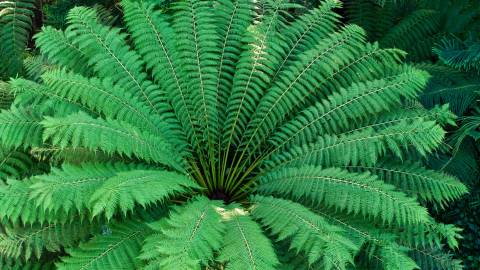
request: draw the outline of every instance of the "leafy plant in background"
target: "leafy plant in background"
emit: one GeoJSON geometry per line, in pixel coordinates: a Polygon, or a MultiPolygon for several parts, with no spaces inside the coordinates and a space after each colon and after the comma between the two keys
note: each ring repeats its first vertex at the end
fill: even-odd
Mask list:
{"type": "Polygon", "coordinates": [[[399,3],[387,2],[380,6],[369,0],[347,1],[347,14],[350,22],[357,23],[366,29],[371,40],[379,40],[380,44],[386,47],[399,47],[409,52],[409,60],[432,75],[427,87],[421,96],[422,103],[428,107],[448,103],[459,117],[458,130],[450,126],[447,151],[430,158],[429,162],[432,167],[443,170],[457,176],[470,187],[471,194],[438,214],[441,219],[448,222],[454,222],[464,228],[464,238],[456,255],[463,259],[467,269],[478,269],[480,265],[479,257],[480,247],[477,229],[480,223],[477,217],[479,209],[476,205],[480,192],[478,157],[478,146],[473,142],[477,137],[477,128],[479,122],[475,123],[478,113],[478,92],[480,88],[478,77],[478,61],[480,57],[479,29],[480,7],[476,1],[463,0],[451,1],[403,1],[399,3]]]}
{"type": "Polygon", "coordinates": [[[23,72],[23,60],[26,48],[28,44],[32,32],[36,0],[0,0],[0,64],[0,80],[15,76],[23,72]]]}
{"type": "Polygon", "coordinates": [[[441,127],[454,122],[446,105],[427,110],[414,101],[428,81],[428,73],[401,62],[404,52],[365,42],[365,32],[356,25],[338,26],[337,1],[329,0],[296,19],[285,11],[299,6],[280,1],[267,1],[254,4],[249,1],[175,1],[167,12],[145,2],[122,1],[128,36],[123,30],[102,24],[94,9],[79,7],[70,10],[66,31],[46,27],[35,38],[43,56],[57,68],[44,72],[37,81],[14,79],[9,84],[17,96],[12,107],[0,114],[0,141],[4,147],[27,149],[36,148],[50,149],[67,160],[49,173],[18,180],[9,179],[1,190],[0,215],[5,228],[0,238],[0,253],[6,258],[25,261],[30,266],[54,261],[58,269],[134,269],[143,265],[147,269],[199,269],[203,267],[235,269],[333,269],[361,268],[378,269],[459,269],[461,264],[442,249],[442,245],[456,248],[459,230],[453,226],[434,222],[424,205],[444,206],[466,193],[466,187],[452,176],[424,168],[421,161],[441,144],[445,133],[441,127]],[[83,163],[72,162],[67,158],[83,153],[83,163]]]}
{"type": "Polygon", "coordinates": [[[69,10],[76,6],[91,6],[97,9],[97,16],[103,21],[109,24],[113,24],[116,20],[118,15],[118,11],[115,7],[117,1],[109,0],[79,0],[75,1],[65,0],[52,0],[47,2],[43,7],[43,11],[45,15],[46,19],[45,24],[54,27],[58,29],[67,27],[66,17],[69,10]]]}

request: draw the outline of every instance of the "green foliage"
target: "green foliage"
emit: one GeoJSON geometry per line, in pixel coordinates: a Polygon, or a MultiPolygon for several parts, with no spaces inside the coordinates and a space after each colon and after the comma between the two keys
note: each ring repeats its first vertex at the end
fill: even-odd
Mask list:
{"type": "Polygon", "coordinates": [[[443,39],[436,49],[434,50],[438,55],[441,61],[454,68],[468,70],[473,69],[480,70],[480,40],[472,36],[464,41],[458,39],[454,37],[450,38],[443,39]]]}
{"type": "Polygon", "coordinates": [[[450,255],[441,246],[458,247],[459,230],[454,226],[434,223],[425,206],[432,204],[442,207],[466,193],[467,188],[452,176],[424,168],[422,162],[442,145],[446,127],[455,121],[446,104],[427,109],[414,101],[428,83],[429,75],[417,67],[403,63],[404,51],[385,48],[431,13],[420,13],[379,44],[366,42],[368,35],[359,25],[339,25],[338,0],[326,0],[316,8],[297,16],[287,12],[300,7],[285,1],[178,1],[160,6],[152,1],[123,0],[121,4],[124,14],[125,29],[116,27],[99,8],[74,7],[67,15],[67,24],[63,31],[47,26],[34,37],[42,56],[26,60],[28,79],[13,79],[8,83],[16,98],[12,105],[0,113],[0,143],[5,149],[53,157],[51,171],[40,174],[19,172],[24,161],[8,161],[5,175],[6,183],[0,187],[0,219],[4,228],[15,228],[13,234],[6,230],[0,250],[7,257],[23,257],[32,263],[56,261],[57,269],[326,269],[415,269],[426,263],[413,251],[422,248],[434,251],[439,262],[450,255]],[[41,233],[19,244],[16,234],[44,229],[41,233]]]}
{"type": "Polygon", "coordinates": [[[148,227],[140,222],[133,221],[120,224],[114,224],[102,233],[94,236],[94,238],[74,249],[67,250],[69,257],[64,257],[61,262],[56,265],[56,269],[136,269],[140,264],[137,255],[140,250],[142,243],[146,235],[151,231],[148,227]]]}
{"type": "Polygon", "coordinates": [[[11,1],[3,0],[0,3],[0,60],[2,64],[0,68],[0,78],[7,78],[11,76],[15,76],[22,72],[23,68],[23,55],[29,40],[31,34],[36,0],[15,0],[11,1]]]}

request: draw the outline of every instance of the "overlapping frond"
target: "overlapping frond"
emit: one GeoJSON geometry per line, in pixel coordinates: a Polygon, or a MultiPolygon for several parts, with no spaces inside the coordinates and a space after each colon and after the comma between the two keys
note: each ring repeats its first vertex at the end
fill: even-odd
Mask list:
{"type": "Polygon", "coordinates": [[[204,197],[197,197],[182,206],[175,207],[171,212],[170,217],[166,220],[155,223],[151,225],[152,229],[157,232],[147,238],[142,253],[142,258],[152,260],[148,266],[147,264],[147,269],[200,269],[201,265],[207,265],[214,257],[214,252],[221,248],[225,225],[221,223],[220,208],[223,204],[217,201],[212,201],[204,197]]]}
{"type": "Polygon", "coordinates": [[[253,217],[260,220],[263,225],[271,230],[272,234],[276,235],[278,240],[282,240],[288,238],[291,242],[290,248],[307,255],[309,264],[321,261],[322,269],[345,269],[348,264],[353,263],[353,253],[359,248],[342,234],[342,229],[332,225],[300,204],[285,200],[268,197],[256,196],[251,199],[254,204],[252,212],[253,217]]]}
{"type": "Polygon", "coordinates": [[[18,75],[23,70],[23,54],[28,42],[32,29],[32,25],[36,0],[2,0],[0,3],[0,59],[2,63],[0,67],[0,78],[14,76],[18,75]]]}
{"type": "Polygon", "coordinates": [[[0,147],[0,180],[4,181],[8,178],[15,178],[19,179],[28,174],[27,173],[33,165],[35,161],[29,154],[23,151],[19,151],[14,149],[11,149],[0,147]]]}
{"type": "Polygon", "coordinates": [[[295,168],[284,168],[261,177],[258,189],[259,193],[278,195],[298,201],[307,200],[316,206],[323,205],[356,215],[368,216],[379,219],[385,222],[399,225],[426,222],[428,215],[426,209],[420,206],[414,198],[408,197],[403,193],[394,191],[394,186],[386,184],[370,173],[353,173],[337,168],[326,168],[306,166],[295,168]]]}
{"type": "Polygon", "coordinates": [[[65,247],[71,247],[78,243],[78,241],[86,239],[91,232],[93,226],[79,222],[64,224],[48,224],[22,228],[17,226],[9,227],[4,227],[3,231],[0,235],[0,254],[10,258],[28,261],[33,257],[40,258],[45,251],[56,252],[60,251],[65,247]]]}
{"type": "Polygon", "coordinates": [[[68,36],[64,31],[55,29],[49,26],[42,27],[42,31],[38,33],[35,37],[36,44],[39,48],[43,56],[45,56],[50,62],[81,74],[88,75],[92,73],[93,71],[92,67],[88,64],[88,58],[84,49],[79,48],[77,45],[73,43],[73,38],[68,36]]]}
{"type": "Polygon", "coordinates": [[[44,140],[49,140],[54,145],[63,148],[68,146],[77,147],[82,146],[92,150],[101,150],[107,153],[112,153],[116,152],[130,157],[135,156],[149,161],[153,161],[168,165],[180,171],[184,171],[184,166],[179,155],[173,151],[172,146],[161,137],[154,136],[150,133],[142,132],[138,129],[124,122],[113,120],[106,120],[99,118],[93,118],[84,113],[77,113],[61,118],[47,118],[41,122],[45,128],[43,136],[44,140]]]}
{"type": "Polygon", "coordinates": [[[380,163],[372,167],[362,166],[352,166],[348,169],[369,171],[379,176],[382,180],[395,186],[408,194],[413,194],[426,201],[432,202],[441,207],[454,200],[459,198],[467,192],[466,186],[452,176],[442,173],[427,169],[419,164],[410,162],[402,164],[394,163],[380,163]]]}
{"type": "Polygon", "coordinates": [[[97,233],[93,239],[75,248],[68,249],[67,252],[70,256],[63,257],[61,262],[56,264],[57,269],[61,270],[74,269],[89,269],[93,270],[114,269],[135,269],[141,265],[140,261],[138,257],[141,249],[142,243],[147,235],[152,232],[147,225],[137,220],[109,225],[103,233],[97,233]]]}
{"type": "Polygon", "coordinates": [[[233,208],[224,214],[226,221],[226,232],[223,246],[219,254],[218,260],[226,263],[226,270],[260,269],[272,270],[277,268],[279,262],[273,249],[272,242],[267,238],[259,225],[251,218],[247,212],[239,208],[233,208]]]}
{"type": "Polygon", "coordinates": [[[41,145],[43,128],[40,122],[42,120],[40,113],[33,108],[13,108],[8,111],[1,111],[0,116],[0,135],[1,133],[0,142],[3,146],[11,148],[23,148],[25,149],[32,146],[37,146],[41,145]]]}
{"type": "Polygon", "coordinates": [[[480,70],[480,40],[471,37],[464,41],[454,37],[448,37],[450,38],[445,38],[434,48],[434,52],[438,55],[441,61],[450,66],[457,69],[470,70],[480,70]]]}
{"type": "Polygon", "coordinates": [[[67,30],[68,34],[72,36],[72,42],[84,51],[89,58],[89,63],[92,65],[95,72],[100,78],[109,78],[115,84],[117,84],[128,92],[138,96],[151,109],[159,115],[156,116],[167,121],[172,121],[169,105],[161,100],[165,100],[165,93],[149,80],[143,69],[144,64],[139,55],[134,51],[129,48],[125,41],[126,35],[120,32],[120,29],[112,28],[97,23],[95,10],[82,7],[78,7],[70,10],[68,18],[70,24],[67,30]]]}
{"type": "Polygon", "coordinates": [[[353,85],[346,89],[341,89],[331,95],[325,100],[305,109],[274,133],[271,139],[272,143],[278,147],[286,147],[301,142],[311,142],[320,134],[333,134],[340,133],[349,126],[352,120],[361,120],[378,113],[389,110],[390,106],[395,106],[401,104],[402,98],[412,98],[425,86],[427,77],[424,72],[408,68],[407,67],[404,71],[387,79],[370,81],[353,85]]]}
{"type": "Polygon", "coordinates": [[[131,171],[118,173],[104,182],[91,196],[91,201],[94,215],[104,212],[107,219],[109,219],[117,212],[124,214],[132,210],[138,204],[144,207],[154,203],[161,202],[176,194],[185,193],[193,188],[198,188],[198,185],[188,177],[172,172],[157,170],[135,170],[131,171]]]}

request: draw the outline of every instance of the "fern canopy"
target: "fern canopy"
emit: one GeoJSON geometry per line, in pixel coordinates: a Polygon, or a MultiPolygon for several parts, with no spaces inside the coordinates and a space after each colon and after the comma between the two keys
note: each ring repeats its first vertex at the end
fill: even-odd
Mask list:
{"type": "Polygon", "coordinates": [[[13,78],[8,85],[17,96],[12,106],[0,113],[0,176],[6,183],[0,187],[0,218],[8,230],[1,230],[0,253],[9,258],[24,258],[28,262],[61,256],[54,264],[59,269],[290,269],[350,269],[356,267],[394,269],[415,269],[422,264],[414,248],[420,246],[441,252],[434,259],[442,260],[441,245],[457,246],[458,228],[433,222],[426,208],[428,204],[443,206],[466,193],[466,187],[452,176],[425,169],[420,161],[439,147],[445,135],[443,127],[455,120],[446,106],[427,109],[414,102],[428,82],[429,74],[417,67],[403,63],[404,52],[367,42],[367,33],[357,25],[340,25],[335,9],[341,6],[338,0],[324,0],[318,7],[299,16],[293,16],[286,11],[301,7],[286,1],[210,0],[177,1],[161,7],[151,1],[123,0],[125,30],[101,21],[96,8],[76,7],[68,13],[66,30],[45,27],[35,38],[44,60],[52,65],[41,74],[32,74],[34,81],[13,78]],[[45,173],[23,176],[15,171],[29,162],[21,153],[51,151],[58,159],[58,166],[45,173]],[[291,253],[302,259],[287,261],[285,253],[291,253]],[[73,230],[81,231],[73,240],[69,234],[73,230]]]}

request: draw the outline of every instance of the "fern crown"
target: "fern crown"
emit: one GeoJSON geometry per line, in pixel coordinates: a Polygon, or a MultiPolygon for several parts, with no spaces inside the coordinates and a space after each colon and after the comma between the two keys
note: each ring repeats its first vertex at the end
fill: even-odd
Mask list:
{"type": "MultiPolygon", "coordinates": [[[[11,247],[18,234],[33,235],[15,248],[1,249],[9,257],[42,258],[42,251],[55,252],[67,247],[67,254],[55,265],[60,269],[197,269],[208,267],[227,269],[345,269],[356,266],[368,269],[415,269],[421,262],[418,256],[440,251],[443,244],[456,245],[457,229],[452,226],[436,223],[429,215],[425,205],[442,206],[466,193],[466,188],[453,177],[424,168],[420,160],[438,147],[444,137],[443,125],[451,124],[453,117],[446,106],[426,110],[414,100],[426,84],[429,76],[426,72],[401,62],[405,53],[396,49],[382,49],[375,43],[367,43],[364,31],[357,25],[341,25],[334,9],[340,8],[340,1],[329,0],[295,18],[286,11],[302,7],[282,0],[253,2],[248,0],[176,1],[165,9],[143,1],[123,0],[125,30],[100,22],[93,8],[77,7],[70,11],[66,31],[46,27],[36,37],[37,45],[52,67],[35,81],[14,78],[9,85],[18,95],[11,108],[0,113],[1,143],[5,149],[37,151],[49,149],[63,164],[49,172],[20,181],[10,179],[1,191],[0,216],[12,224],[29,224],[21,229],[14,225],[0,240],[0,244],[11,247]],[[78,232],[71,241],[43,242],[41,237],[67,230],[78,232]],[[298,255],[299,261],[284,255],[290,251],[298,255]]],[[[443,263],[438,255],[432,263],[443,263]]]]}

